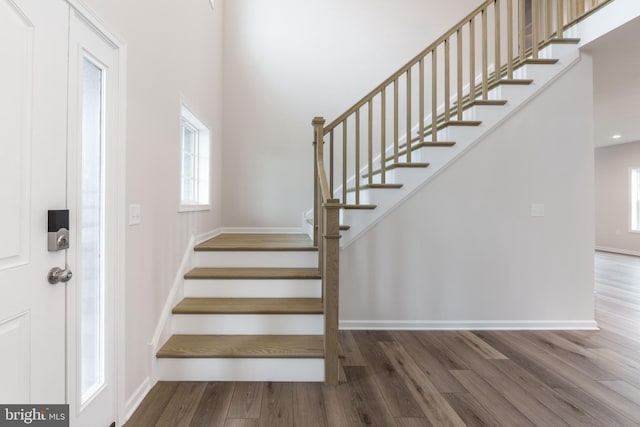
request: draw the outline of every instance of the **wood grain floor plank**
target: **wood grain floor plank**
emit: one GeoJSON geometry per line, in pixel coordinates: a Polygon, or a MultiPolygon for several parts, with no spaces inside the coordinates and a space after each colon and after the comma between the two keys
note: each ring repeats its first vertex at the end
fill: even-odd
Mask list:
{"type": "Polygon", "coordinates": [[[467,392],[461,393],[444,393],[443,395],[448,402],[464,422],[467,427],[500,427],[501,425],[480,403],[471,393],[467,392]]]}
{"type": "Polygon", "coordinates": [[[394,342],[392,334],[388,335],[390,341],[378,341],[379,334],[373,334],[366,331],[363,333],[358,333],[354,337],[360,351],[374,375],[374,380],[377,384],[391,412],[391,417],[422,417],[423,415],[419,406],[394,367],[390,362],[384,351],[380,346],[380,343],[385,343],[394,342]]]}
{"type": "Polygon", "coordinates": [[[448,334],[442,337],[442,343],[448,351],[457,354],[471,369],[496,390],[521,413],[536,425],[568,426],[567,423],[536,399],[535,393],[529,393],[525,388],[525,383],[519,383],[519,378],[515,377],[516,382],[495,367],[501,364],[509,364],[510,360],[502,359],[488,360],[482,357],[477,357],[472,349],[456,334],[448,334]]]}
{"type": "Polygon", "coordinates": [[[608,388],[616,392],[627,399],[632,402],[640,402],[640,388],[634,386],[625,381],[620,380],[618,381],[600,381],[600,383],[604,385],[608,388]]]}
{"type": "Polygon", "coordinates": [[[507,357],[489,345],[486,341],[482,340],[479,336],[469,331],[461,331],[457,334],[462,340],[465,344],[478,353],[478,354],[486,359],[507,359],[507,357]]]}
{"type": "Polygon", "coordinates": [[[417,418],[396,418],[395,420],[398,427],[431,427],[432,425],[427,419],[423,418],[417,418]]]}
{"type": "Polygon", "coordinates": [[[293,383],[281,383],[267,382],[264,387],[262,406],[260,417],[260,427],[293,427],[293,383]]]}
{"type": "Polygon", "coordinates": [[[357,366],[346,366],[345,370],[347,377],[347,382],[343,390],[348,389],[350,393],[350,400],[344,404],[351,404],[349,412],[357,414],[358,419],[358,423],[352,425],[361,425],[386,427],[397,426],[374,379],[374,375],[370,368],[357,366]]]}
{"type": "Polygon", "coordinates": [[[249,418],[241,419],[227,418],[224,424],[224,427],[259,427],[259,420],[257,419],[249,418]]]}
{"type": "Polygon", "coordinates": [[[440,393],[438,389],[418,367],[411,357],[398,342],[387,343],[383,342],[379,344],[410,391],[420,407],[424,415],[432,424],[440,426],[464,426],[464,423],[457,414],[440,393]]]}
{"type": "Polygon", "coordinates": [[[126,424],[127,427],[155,426],[164,409],[175,393],[180,382],[158,382],[151,390],[126,424]]]}
{"type": "Polygon", "coordinates": [[[296,383],[293,387],[293,415],[294,425],[298,426],[319,427],[324,427],[328,426],[326,415],[326,410],[324,402],[324,397],[322,391],[322,385],[319,383],[296,383]]]}
{"type": "Polygon", "coordinates": [[[342,356],[342,366],[365,366],[366,363],[353,337],[353,332],[348,330],[339,331],[339,339],[343,353],[342,356]]]}
{"type": "Polygon", "coordinates": [[[208,382],[196,409],[190,425],[194,427],[201,426],[219,426],[224,425],[227,417],[228,411],[235,387],[235,383],[227,382],[218,383],[216,382],[208,382]]]}
{"type": "Polygon", "coordinates": [[[536,359],[530,356],[536,351],[526,340],[516,343],[514,340],[507,337],[501,332],[488,332],[484,331],[475,333],[477,334],[497,348],[516,364],[524,369],[548,386],[552,388],[569,388],[575,386],[565,379],[562,375],[558,375],[541,365],[536,359]]]}
{"type": "MultiPolygon", "coordinates": [[[[538,348],[538,352],[532,353],[531,357],[536,359],[548,369],[558,374],[564,376],[577,387],[586,392],[593,397],[618,411],[635,422],[640,422],[640,406],[610,390],[590,377],[580,370],[573,367],[570,361],[564,361],[534,341],[534,348],[538,348]]],[[[506,332],[510,336],[515,336],[514,334],[506,332]]],[[[513,338],[520,341],[523,338],[513,338]]]]}
{"type": "Polygon", "coordinates": [[[328,425],[332,427],[346,427],[362,425],[359,415],[351,403],[352,396],[350,388],[346,382],[337,386],[327,387],[323,387],[323,396],[326,409],[326,414],[328,425]]]}
{"type": "Polygon", "coordinates": [[[501,424],[508,426],[534,426],[534,424],[509,402],[501,394],[474,372],[469,370],[461,370],[451,372],[463,385],[480,403],[491,415],[494,419],[499,420],[501,424]]]}
{"type": "MultiPolygon", "coordinates": [[[[576,427],[593,426],[599,425],[599,423],[583,410],[575,406],[554,392],[555,391],[516,364],[509,360],[491,361],[495,368],[521,387],[525,392],[547,408],[569,425],[576,427]]],[[[526,415],[526,411],[520,410],[526,415]]],[[[532,421],[536,422],[535,416],[532,421]]]]}
{"type": "Polygon", "coordinates": [[[228,411],[228,418],[253,418],[258,419],[260,416],[262,401],[263,391],[265,383],[257,382],[241,382],[235,384],[233,394],[228,411]]]}
{"type": "Polygon", "coordinates": [[[591,395],[576,387],[577,388],[558,388],[554,390],[557,395],[574,406],[602,423],[601,426],[606,427],[612,426],[621,427],[637,427],[638,424],[633,421],[601,401],[591,396],[591,395]]]}
{"type": "Polygon", "coordinates": [[[200,400],[207,386],[207,382],[181,382],[178,386],[170,401],[167,404],[161,416],[155,425],[157,427],[185,427],[189,426],[198,406],[200,400]]]}
{"type": "Polygon", "coordinates": [[[426,348],[415,334],[425,335],[425,333],[418,333],[406,331],[397,331],[393,333],[394,338],[406,349],[409,354],[421,356],[413,358],[416,364],[427,376],[440,392],[444,393],[465,392],[464,388],[451,374],[448,368],[441,364],[439,359],[432,355],[428,348],[426,348]]]}

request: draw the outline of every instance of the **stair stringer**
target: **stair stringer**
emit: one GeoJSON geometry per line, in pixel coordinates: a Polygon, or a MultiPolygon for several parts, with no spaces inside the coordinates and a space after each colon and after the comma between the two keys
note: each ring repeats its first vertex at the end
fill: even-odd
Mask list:
{"type": "Polygon", "coordinates": [[[557,58],[558,62],[552,65],[525,65],[514,72],[514,77],[522,79],[526,78],[535,80],[529,86],[498,86],[489,95],[489,99],[507,99],[507,104],[503,106],[477,106],[465,111],[465,120],[482,120],[481,125],[476,127],[450,127],[438,133],[440,140],[455,141],[456,145],[448,148],[438,147],[429,147],[414,151],[412,155],[412,162],[429,162],[428,168],[400,168],[387,172],[386,183],[403,183],[403,188],[391,190],[369,189],[360,192],[360,203],[377,205],[375,209],[341,210],[340,224],[349,224],[350,229],[341,233],[340,243],[342,248],[346,248],[434,178],[445,170],[468,151],[490,135],[506,121],[542,93],[564,74],[580,62],[581,55],[578,47],[574,45],[558,44],[549,46],[540,52],[540,58],[557,58]]]}

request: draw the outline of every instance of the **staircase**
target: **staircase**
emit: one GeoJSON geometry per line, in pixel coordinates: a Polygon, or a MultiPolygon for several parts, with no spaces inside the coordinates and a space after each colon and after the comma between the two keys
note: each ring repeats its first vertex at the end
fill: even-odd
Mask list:
{"type": "Polygon", "coordinates": [[[185,275],[184,298],[172,309],[172,335],[158,352],[158,377],[164,380],[218,381],[324,381],[323,309],[317,249],[306,235],[286,234],[223,234],[194,247],[194,269],[185,275]]]}
{"type": "Polygon", "coordinates": [[[184,298],[172,309],[171,336],[157,353],[160,380],[261,381],[323,381],[330,386],[338,383],[338,306],[339,242],[346,246],[483,139],[580,59],[575,23],[610,0],[488,0],[330,124],[320,117],[313,119],[314,160],[314,206],[308,215],[307,235],[253,234],[224,234],[195,246],[193,269],[184,276],[184,298]],[[530,3],[532,13],[524,13],[530,3]]]}

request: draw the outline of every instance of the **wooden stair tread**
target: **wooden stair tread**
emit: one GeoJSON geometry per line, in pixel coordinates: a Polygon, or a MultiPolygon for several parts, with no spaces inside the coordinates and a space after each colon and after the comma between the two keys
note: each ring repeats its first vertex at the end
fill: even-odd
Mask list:
{"type": "Polygon", "coordinates": [[[350,229],[350,226],[348,225],[340,225],[339,228],[341,231],[346,231],[350,229]]]}
{"type": "MultiPolygon", "coordinates": [[[[429,166],[429,163],[419,162],[413,162],[411,163],[396,163],[389,165],[385,167],[385,171],[392,170],[398,168],[425,168],[429,166]]],[[[373,171],[373,175],[381,173],[382,169],[376,169],[373,171]]],[[[368,178],[368,173],[362,175],[363,178],[368,178]]]]}
{"type": "Polygon", "coordinates": [[[533,83],[533,79],[510,79],[504,78],[506,79],[500,79],[497,83],[497,85],[503,84],[504,85],[529,85],[533,83]]]}
{"type": "Polygon", "coordinates": [[[162,347],[157,354],[157,358],[320,358],[324,357],[323,342],[323,336],[319,335],[224,335],[173,335],[162,347]]]}
{"type": "Polygon", "coordinates": [[[370,209],[374,209],[378,206],[377,205],[367,204],[345,204],[341,205],[342,210],[343,209],[348,209],[352,210],[363,209],[365,210],[370,209]]]}
{"type": "Polygon", "coordinates": [[[502,106],[506,104],[508,100],[503,100],[491,99],[487,100],[477,99],[470,102],[468,106],[502,106]]]}
{"type": "Polygon", "coordinates": [[[272,234],[246,233],[225,233],[208,240],[196,246],[194,251],[316,251],[317,249],[307,234],[272,234]]]}
{"type": "MultiPolygon", "coordinates": [[[[360,190],[375,189],[397,189],[402,188],[403,184],[379,184],[373,183],[375,184],[364,184],[359,187],[360,190]]],[[[353,187],[355,188],[349,188],[348,187],[347,192],[355,192],[357,188],[353,187]]]]}
{"type": "Polygon", "coordinates": [[[173,308],[172,313],[175,314],[323,314],[323,304],[321,298],[185,298],[173,308]]]}
{"type": "Polygon", "coordinates": [[[444,122],[440,125],[439,125],[438,129],[443,128],[449,126],[468,126],[472,127],[474,126],[478,126],[482,123],[481,121],[461,120],[450,120],[446,122],[444,122]]]}
{"type": "Polygon", "coordinates": [[[318,268],[228,268],[224,267],[222,268],[196,268],[192,270],[185,275],[185,279],[317,279],[321,278],[318,268]]]}
{"type": "Polygon", "coordinates": [[[527,58],[523,63],[524,64],[545,65],[550,65],[555,64],[559,61],[558,59],[548,58],[539,58],[535,59],[531,58],[527,58]]]}

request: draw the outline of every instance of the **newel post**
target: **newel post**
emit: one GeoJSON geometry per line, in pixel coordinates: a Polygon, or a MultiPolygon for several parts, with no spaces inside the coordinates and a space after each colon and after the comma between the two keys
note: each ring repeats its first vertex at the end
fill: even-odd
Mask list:
{"type": "Polygon", "coordinates": [[[324,338],[325,360],[325,384],[330,386],[338,384],[339,374],[338,342],[339,294],[339,241],[340,237],[339,222],[339,214],[341,206],[339,199],[328,199],[323,207],[323,223],[322,230],[323,251],[322,274],[325,330],[324,338]]]}

